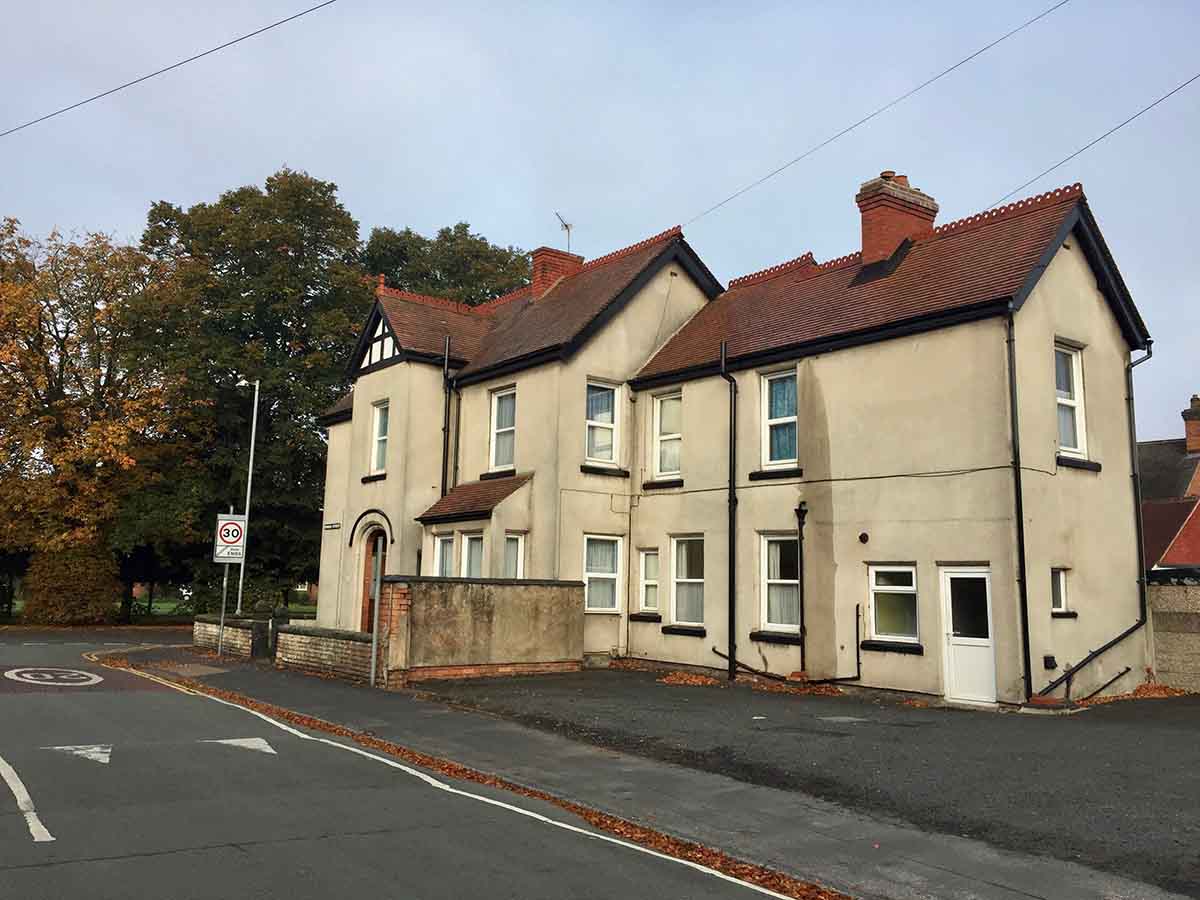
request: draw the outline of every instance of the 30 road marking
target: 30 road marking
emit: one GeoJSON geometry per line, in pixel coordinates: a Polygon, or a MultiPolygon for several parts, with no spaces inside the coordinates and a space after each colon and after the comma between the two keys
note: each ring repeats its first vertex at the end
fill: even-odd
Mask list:
{"type": "Polygon", "coordinates": [[[10,764],[0,756],[0,775],[7,784],[16,801],[18,810],[23,814],[34,842],[51,842],[55,839],[46,828],[38,816],[30,796],[22,781],[10,764]]]}
{"type": "Polygon", "coordinates": [[[54,667],[26,667],[11,669],[4,672],[4,677],[17,682],[41,686],[64,687],[92,686],[103,681],[102,677],[92,672],[54,667]]]}

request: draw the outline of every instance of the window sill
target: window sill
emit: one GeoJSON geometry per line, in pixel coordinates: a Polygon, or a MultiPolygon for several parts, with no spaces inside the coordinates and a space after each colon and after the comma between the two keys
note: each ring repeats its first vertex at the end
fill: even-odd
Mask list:
{"type": "Polygon", "coordinates": [[[375,474],[367,475],[361,478],[361,483],[366,484],[381,481],[386,479],[386,473],[379,473],[375,474]]]}
{"type": "Polygon", "coordinates": [[[706,629],[704,626],[682,625],[673,624],[662,626],[661,631],[663,634],[672,635],[697,637],[702,638],[706,636],[706,629]]]}
{"type": "Polygon", "coordinates": [[[923,645],[919,643],[898,641],[872,640],[861,641],[860,647],[862,650],[882,652],[890,652],[914,655],[923,655],[923,645]]]}
{"type": "Polygon", "coordinates": [[[802,641],[799,634],[790,632],[759,630],[750,632],[749,638],[752,641],[767,643],[793,645],[800,645],[802,641]]]}
{"type": "Polygon", "coordinates": [[[513,477],[517,474],[515,468],[491,471],[483,473],[478,477],[480,481],[513,477]]]}
{"type": "Polygon", "coordinates": [[[620,610],[616,609],[585,609],[584,611],[586,615],[597,615],[616,616],[620,615],[620,610]]]}
{"type": "Polygon", "coordinates": [[[639,622],[652,622],[659,623],[663,620],[661,614],[653,612],[645,611],[630,613],[628,617],[630,621],[639,622]]]}
{"type": "Polygon", "coordinates": [[[642,486],[644,491],[674,488],[679,488],[683,487],[684,483],[683,479],[679,478],[669,479],[653,480],[644,482],[642,486]]]}
{"type": "Polygon", "coordinates": [[[1074,610],[1052,610],[1051,614],[1053,619],[1074,619],[1078,618],[1078,612],[1074,610]]]}
{"type": "Polygon", "coordinates": [[[618,467],[612,467],[600,464],[585,463],[580,466],[581,473],[594,475],[625,478],[631,477],[629,471],[618,467]]]}
{"type": "Polygon", "coordinates": [[[777,479],[800,478],[803,476],[803,468],[792,466],[773,469],[764,469],[750,472],[748,477],[750,481],[755,481],[777,479]]]}
{"type": "Polygon", "coordinates": [[[1058,454],[1056,457],[1056,464],[1061,467],[1072,468],[1095,472],[1100,472],[1102,469],[1101,463],[1091,460],[1058,454]]]}

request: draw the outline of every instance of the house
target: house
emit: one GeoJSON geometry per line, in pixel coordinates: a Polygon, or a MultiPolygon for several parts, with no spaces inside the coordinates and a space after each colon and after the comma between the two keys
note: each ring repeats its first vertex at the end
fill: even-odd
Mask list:
{"type": "Polygon", "coordinates": [[[1185,438],[1142,442],[1138,445],[1146,567],[1149,574],[1165,576],[1175,574],[1200,575],[1200,515],[1196,511],[1200,503],[1200,396],[1193,394],[1188,408],[1182,412],[1185,428],[1185,438]]]}
{"type": "Polygon", "coordinates": [[[1131,355],[1150,340],[1078,184],[941,226],[934,199],[889,170],[860,188],[861,249],[824,263],[807,254],[721,286],[677,227],[593,261],[549,247],[534,250],[531,285],[474,309],[381,287],[350,366],[355,389],[323,417],[329,436],[318,625],[366,631],[377,572],[463,578],[584,580],[584,647],[590,662],[626,657],[693,666],[753,669],[940,695],[962,703],[1021,703],[1037,692],[1128,687],[1147,659],[1144,622],[1130,403],[1131,355]]]}

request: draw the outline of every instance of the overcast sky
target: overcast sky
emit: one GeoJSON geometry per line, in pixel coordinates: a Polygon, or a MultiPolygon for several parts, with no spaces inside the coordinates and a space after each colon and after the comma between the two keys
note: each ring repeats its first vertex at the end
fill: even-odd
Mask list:
{"type": "MultiPolygon", "coordinates": [[[[102,101],[0,140],[0,215],[16,215],[30,233],[94,229],[136,241],[152,200],[190,205],[289,166],[335,182],[365,236],[374,225],[409,226],[426,233],[463,219],[495,242],[522,246],[563,245],[554,209],[575,224],[573,249],[593,257],[688,219],[718,200],[1051,5],[1051,0],[855,4],[856,11],[831,10],[832,4],[463,4],[340,0],[333,6],[102,101]]],[[[684,229],[688,239],[722,281],[810,251],[822,260],[858,249],[857,185],[887,167],[904,173],[941,203],[940,222],[975,213],[1196,72],[1200,3],[1073,2],[763,186],[684,229]]],[[[1080,180],[1155,342],[1155,359],[1136,370],[1140,438],[1181,436],[1180,411],[1200,388],[1200,305],[1197,301],[1197,136],[1200,131],[1200,82],[1023,192],[1023,196],[1080,180]]],[[[305,0],[174,2],[74,2],[10,4],[0,34],[0,131],[299,11],[305,0]]]]}

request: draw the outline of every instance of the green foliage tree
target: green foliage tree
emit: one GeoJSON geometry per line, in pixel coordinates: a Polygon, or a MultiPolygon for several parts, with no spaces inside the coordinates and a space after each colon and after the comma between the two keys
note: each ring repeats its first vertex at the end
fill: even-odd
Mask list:
{"type": "Polygon", "coordinates": [[[286,168],[268,178],[264,187],[244,186],[186,210],[165,202],[152,205],[142,243],[145,252],[174,265],[191,320],[157,352],[184,378],[200,419],[185,476],[130,506],[130,515],[162,518],[165,527],[184,498],[198,498],[205,542],[194,547],[193,572],[198,581],[211,583],[219,578],[207,557],[215,513],[243,505],[253,392],[238,382],[262,381],[247,568],[250,578],[274,580],[281,592],[301,580],[316,579],[326,443],[315,418],[347,389],[346,363],[374,297],[359,265],[358,225],[337,198],[335,185],[286,168]]]}
{"type": "Polygon", "coordinates": [[[370,274],[383,274],[388,285],[417,293],[454,299],[469,305],[475,305],[523,286],[530,278],[529,254],[517,247],[493,245],[483,235],[471,233],[469,224],[461,222],[454,226],[441,228],[434,238],[427,238],[407,227],[399,231],[384,227],[373,229],[361,256],[363,268],[370,274]]]}

